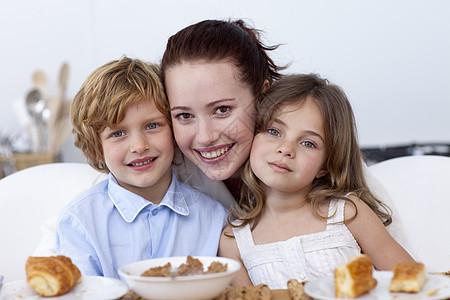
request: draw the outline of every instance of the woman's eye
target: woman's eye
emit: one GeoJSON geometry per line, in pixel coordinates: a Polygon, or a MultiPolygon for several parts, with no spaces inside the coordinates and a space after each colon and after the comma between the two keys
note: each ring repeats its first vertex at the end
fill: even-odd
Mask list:
{"type": "Polygon", "coordinates": [[[174,117],[177,119],[185,120],[190,118],[193,116],[189,113],[182,113],[178,114],[174,117]]]}
{"type": "Polygon", "coordinates": [[[153,123],[149,124],[148,124],[146,128],[151,130],[154,129],[155,129],[160,126],[157,125],[159,124],[153,123]]]}
{"type": "Polygon", "coordinates": [[[221,106],[217,108],[215,112],[216,114],[223,115],[227,114],[231,109],[231,107],[227,106],[221,106]]]}
{"type": "Polygon", "coordinates": [[[278,130],[274,129],[268,129],[267,131],[270,135],[279,136],[280,136],[280,134],[278,130]]]}
{"type": "Polygon", "coordinates": [[[111,136],[116,138],[120,137],[124,135],[124,132],[122,131],[117,131],[113,133],[112,134],[111,136]]]}
{"type": "Polygon", "coordinates": [[[309,141],[305,141],[301,143],[303,145],[309,148],[315,148],[316,146],[315,144],[309,141]]]}

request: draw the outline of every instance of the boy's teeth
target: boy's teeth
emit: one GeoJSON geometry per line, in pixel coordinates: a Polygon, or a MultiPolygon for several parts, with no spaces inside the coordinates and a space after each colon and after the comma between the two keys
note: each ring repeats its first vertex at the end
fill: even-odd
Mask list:
{"type": "Polygon", "coordinates": [[[142,166],[148,164],[154,160],[155,159],[149,159],[149,160],[142,162],[136,163],[132,163],[132,166],[142,166]]]}
{"type": "Polygon", "coordinates": [[[209,152],[201,152],[199,153],[203,156],[202,157],[210,159],[212,158],[216,158],[222,155],[230,149],[230,147],[226,147],[226,148],[219,149],[215,151],[209,152]]]}

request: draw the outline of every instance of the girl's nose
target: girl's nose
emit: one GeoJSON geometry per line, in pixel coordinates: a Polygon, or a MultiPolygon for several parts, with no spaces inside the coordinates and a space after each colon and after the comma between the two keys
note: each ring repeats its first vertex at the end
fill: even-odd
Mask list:
{"type": "Polygon", "coordinates": [[[293,146],[288,142],[283,142],[285,143],[281,143],[277,149],[277,153],[281,154],[282,156],[286,156],[290,158],[294,158],[295,156],[295,150],[293,146]]]}
{"type": "Polygon", "coordinates": [[[150,147],[148,142],[144,134],[137,134],[131,139],[132,141],[131,148],[131,152],[136,153],[143,153],[148,150],[149,150],[150,147]]]}
{"type": "Polygon", "coordinates": [[[205,146],[210,145],[218,139],[218,136],[217,132],[218,132],[214,126],[213,122],[209,122],[206,120],[201,120],[198,122],[197,131],[197,135],[196,133],[197,140],[200,145],[205,146]]]}

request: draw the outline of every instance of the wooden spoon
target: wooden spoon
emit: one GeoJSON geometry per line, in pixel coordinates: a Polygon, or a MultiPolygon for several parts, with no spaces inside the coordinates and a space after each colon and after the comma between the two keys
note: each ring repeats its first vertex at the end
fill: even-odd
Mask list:
{"type": "Polygon", "coordinates": [[[65,95],[69,74],[69,67],[68,63],[64,62],[60,69],[58,81],[58,88],[56,97],[51,100],[51,114],[50,119],[48,124],[49,132],[51,133],[50,142],[49,140],[50,149],[54,149],[54,145],[59,143],[57,141],[52,141],[59,139],[57,132],[59,131],[55,128],[61,124],[60,120],[65,117],[63,110],[64,103],[65,99],[65,95]]]}
{"type": "Polygon", "coordinates": [[[36,71],[32,73],[32,81],[34,88],[37,88],[40,92],[43,98],[46,98],[47,96],[47,88],[48,80],[46,75],[43,71],[39,70],[36,71]]]}

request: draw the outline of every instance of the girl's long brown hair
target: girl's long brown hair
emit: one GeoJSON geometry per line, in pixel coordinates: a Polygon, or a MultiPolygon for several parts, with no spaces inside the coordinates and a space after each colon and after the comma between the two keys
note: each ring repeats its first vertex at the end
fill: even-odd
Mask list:
{"type": "MultiPolygon", "coordinates": [[[[322,218],[327,218],[318,214],[319,207],[333,199],[343,199],[355,205],[346,195],[353,193],[368,205],[386,226],[392,222],[390,209],[370,192],[363,174],[362,155],[357,140],[357,133],[354,116],[350,102],[341,88],[314,74],[299,74],[284,77],[273,84],[267,91],[258,107],[256,134],[265,131],[282,107],[286,105],[301,105],[309,95],[319,105],[324,121],[325,135],[327,154],[326,167],[328,174],[313,181],[312,189],[308,197],[316,215],[322,218]]],[[[239,227],[250,223],[253,229],[257,223],[265,204],[265,195],[259,184],[259,180],[252,171],[248,160],[245,165],[242,175],[243,185],[237,207],[232,207],[230,219],[241,220],[235,226],[239,227]]]]}

